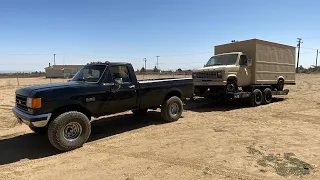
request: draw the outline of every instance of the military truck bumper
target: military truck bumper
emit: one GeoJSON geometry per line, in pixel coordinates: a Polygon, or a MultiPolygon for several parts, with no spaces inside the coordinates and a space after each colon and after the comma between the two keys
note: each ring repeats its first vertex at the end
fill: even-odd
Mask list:
{"type": "Polygon", "coordinates": [[[211,79],[205,80],[195,80],[194,78],[194,86],[225,86],[227,83],[227,81],[215,80],[209,80],[211,79]]]}
{"type": "Polygon", "coordinates": [[[25,113],[17,108],[18,107],[14,107],[13,110],[14,115],[15,115],[18,120],[19,123],[23,123],[31,127],[43,127],[47,125],[51,116],[51,113],[38,115],[32,115],[25,113]]]}

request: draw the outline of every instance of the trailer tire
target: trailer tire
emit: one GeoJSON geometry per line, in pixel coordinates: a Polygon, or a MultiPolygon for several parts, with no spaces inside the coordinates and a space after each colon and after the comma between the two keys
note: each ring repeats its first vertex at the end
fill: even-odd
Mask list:
{"type": "Polygon", "coordinates": [[[264,88],[263,95],[263,104],[268,104],[272,102],[272,92],[270,88],[266,88],[265,90],[264,88]]]}
{"type": "Polygon", "coordinates": [[[148,109],[139,109],[137,110],[132,110],[133,114],[136,116],[145,116],[147,113],[148,109]]]}
{"type": "Polygon", "coordinates": [[[262,104],[263,99],[263,95],[260,89],[255,89],[251,94],[250,99],[249,97],[250,105],[253,106],[258,106],[262,104]]]}
{"type": "Polygon", "coordinates": [[[87,116],[81,112],[73,111],[63,113],[56,118],[49,124],[48,133],[48,137],[51,144],[56,148],[62,151],[68,151],[81,147],[88,139],[91,133],[91,125],[89,120],[87,116]]]}
{"type": "Polygon", "coordinates": [[[173,96],[166,100],[165,100],[161,107],[161,115],[164,120],[168,122],[171,122],[176,121],[181,117],[183,110],[183,104],[180,98],[176,96],[173,96]]]}

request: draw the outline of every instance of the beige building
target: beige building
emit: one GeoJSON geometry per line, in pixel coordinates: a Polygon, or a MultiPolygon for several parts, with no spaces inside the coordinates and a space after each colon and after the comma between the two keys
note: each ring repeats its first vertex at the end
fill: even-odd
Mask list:
{"type": "Polygon", "coordinates": [[[74,76],[77,71],[81,69],[84,66],[82,65],[54,65],[52,66],[46,67],[45,70],[46,74],[46,78],[70,78],[74,76]]]}

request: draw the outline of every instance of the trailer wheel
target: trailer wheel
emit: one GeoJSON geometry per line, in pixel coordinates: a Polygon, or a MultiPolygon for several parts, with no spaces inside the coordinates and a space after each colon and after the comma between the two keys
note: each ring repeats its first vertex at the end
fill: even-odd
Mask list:
{"type": "Polygon", "coordinates": [[[183,110],[183,104],[180,98],[176,96],[173,96],[165,101],[161,107],[161,114],[164,120],[168,122],[171,122],[176,121],[181,117],[183,110]]]}
{"type": "Polygon", "coordinates": [[[81,147],[88,139],[91,133],[91,125],[89,120],[87,116],[82,113],[75,111],[69,111],[71,112],[67,112],[60,115],[56,118],[49,124],[48,133],[48,137],[51,144],[56,148],[62,151],[68,151],[81,147]]]}
{"type": "Polygon", "coordinates": [[[268,104],[272,102],[272,93],[270,88],[266,88],[263,92],[263,104],[268,104]]]}
{"type": "Polygon", "coordinates": [[[258,106],[262,104],[263,99],[263,95],[260,89],[255,89],[251,94],[250,99],[249,97],[250,105],[253,106],[258,106]]]}
{"type": "Polygon", "coordinates": [[[279,79],[279,80],[276,87],[277,89],[277,91],[283,91],[284,87],[284,80],[283,79],[279,79]]]}
{"type": "Polygon", "coordinates": [[[148,110],[149,109],[139,109],[137,110],[132,110],[133,114],[136,116],[142,116],[146,115],[146,114],[148,110]]]}

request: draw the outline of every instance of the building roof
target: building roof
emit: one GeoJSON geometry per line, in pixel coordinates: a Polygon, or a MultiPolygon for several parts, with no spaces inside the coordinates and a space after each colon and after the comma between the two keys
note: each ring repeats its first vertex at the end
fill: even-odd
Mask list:
{"type": "Polygon", "coordinates": [[[50,69],[48,68],[57,69],[65,69],[63,68],[70,69],[80,69],[80,68],[84,66],[82,65],[54,65],[52,66],[44,68],[46,69],[50,69]]]}

